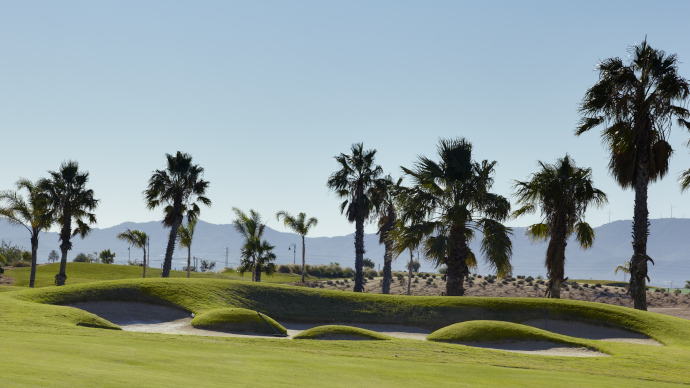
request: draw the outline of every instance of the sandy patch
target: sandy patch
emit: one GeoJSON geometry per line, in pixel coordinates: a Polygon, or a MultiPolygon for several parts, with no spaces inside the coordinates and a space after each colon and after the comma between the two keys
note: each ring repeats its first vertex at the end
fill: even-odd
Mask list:
{"type": "MultiPolygon", "coordinates": [[[[164,306],[135,302],[89,302],[73,304],[69,306],[84,310],[99,316],[119,326],[125,331],[152,333],[209,336],[221,336],[251,338],[291,338],[305,330],[326,324],[339,324],[337,323],[310,324],[294,323],[281,323],[288,331],[288,337],[275,337],[271,335],[264,335],[251,333],[217,331],[194,328],[191,324],[191,314],[183,310],[164,306]]],[[[380,325],[343,323],[347,325],[367,329],[398,338],[424,340],[431,331],[419,328],[395,325],[380,325]]],[[[362,340],[361,336],[355,339],[362,340]]]]}
{"type": "Polygon", "coordinates": [[[549,319],[547,324],[546,320],[532,320],[521,323],[524,324],[559,334],[580,338],[605,341],[618,342],[623,342],[649,345],[662,346],[661,343],[642,334],[621,329],[595,325],[572,321],[556,320],[549,319]]]}
{"type": "Polygon", "coordinates": [[[565,345],[546,341],[515,341],[513,342],[466,342],[461,344],[468,346],[477,347],[488,349],[500,350],[510,352],[537,355],[555,356],[578,357],[608,357],[609,355],[593,350],[585,348],[573,347],[563,346],[565,345]]]}

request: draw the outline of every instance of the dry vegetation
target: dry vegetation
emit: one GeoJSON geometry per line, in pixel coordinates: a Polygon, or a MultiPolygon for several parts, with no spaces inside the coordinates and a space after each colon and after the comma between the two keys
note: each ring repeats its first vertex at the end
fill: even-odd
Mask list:
{"type": "MultiPolygon", "coordinates": [[[[470,276],[465,281],[466,296],[481,297],[530,297],[543,298],[545,294],[547,281],[542,279],[522,278],[511,278],[503,279],[490,276],[488,277],[470,276]]],[[[632,301],[625,288],[594,283],[566,281],[561,293],[561,299],[579,300],[603,303],[628,307],[632,307],[632,301]]],[[[650,290],[647,295],[649,309],[660,308],[670,308],[686,310],[690,311],[690,295],[676,295],[672,293],[650,290]]],[[[421,296],[439,296],[445,291],[445,283],[440,275],[423,275],[414,277],[411,286],[411,294],[421,296]]],[[[353,281],[346,279],[332,279],[307,282],[309,286],[319,288],[352,291],[353,281]]],[[[402,295],[407,294],[407,274],[403,274],[402,281],[395,275],[391,287],[391,294],[402,295]]],[[[366,281],[365,292],[370,293],[381,293],[381,276],[366,281]]]]}

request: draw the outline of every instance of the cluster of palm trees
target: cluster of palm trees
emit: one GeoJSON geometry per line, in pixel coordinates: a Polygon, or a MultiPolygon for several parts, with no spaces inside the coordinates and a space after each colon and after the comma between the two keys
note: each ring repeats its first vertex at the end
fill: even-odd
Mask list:
{"type": "MultiPolygon", "coordinates": [[[[579,245],[585,249],[592,246],[595,232],[583,219],[588,206],[600,206],[607,202],[605,194],[593,186],[590,169],[577,167],[568,155],[552,164],[539,162],[540,170],[525,181],[515,181],[514,187],[519,209],[511,213],[507,198],[491,192],[495,162],[472,160],[472,145],[465,138],[440,140],[437,161],[421,156],[412,168],[401,167],[404,175],[412,181],[412,187],[404,187],[389,176],[374,162],[376,150],[364,150],[362,143],[352,145],[350,153],[335,156],[340,168],[329,177],[327,186],[343,200],[340,209],[355,226],[355,291],[363,291],[362,261],[364,252],[363,223],[372,217],[378,217],[380,240],[385,246],[383,292],[388,294],[390,281],[390,261],[406,249],[422,248],[425,256],[437,265],[447,265],[446,295],[463,295],[463,279],[477,263],[476,254],[469,249],[468,243],[478,231],[482,233],[481,250],[487,264],[499,275],[511,274],[511,230],[501,223],[509,218],[539,211],[543,221],[528,228],[528,235],[535,241],[549,240],[545,261],[549,279],[548,296],[558,299],[564,278],[565,249],[568,237],[575,233],[579,245]]],[[[652,261],[646,251],[648,230],[647,188],[649,183],[662,178],[668,171],[672,148],[667,139],[673,123],[690,130],[690,111],[685,107],[690,97],[689,81],[678,74],[677,57],[652,48],[645,39],[641,44],[632,46],[628,63],[617,57],[604,60],[598,65],[599,81],[586,92],[579,110],[582,117],[575,134],[579,136],[593,128],[603,126],[602,139],[610,154],[609,170],[623,188],[633,188],[635,192],[633,228],[633,254],[630,264],[630,292],[636,309],[646,309],[647,262],[652,261]]],[[[681,175],[681,190],[690,189],[690,168],[681,175]]]]}

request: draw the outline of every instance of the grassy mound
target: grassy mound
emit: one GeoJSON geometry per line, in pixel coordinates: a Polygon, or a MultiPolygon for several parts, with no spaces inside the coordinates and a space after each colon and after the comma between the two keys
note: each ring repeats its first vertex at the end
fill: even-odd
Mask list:
{"type": "Polygon", "coordinates": [[[191,323],[195,328],[214,330],[248,332],[267,334],[286,334],[287,330],[277,322],[268,316],[263,314],[261,316],[255,311],[242,308],[228,308],[224,309],[213,310],[196,316],[191,323]]]}
{"type": "Polygon", "coordinates": [[[323,326],[315,327],[304,331],[298,335],[295,336],[294,339],[310,339],[314,340],[323,339],[339,339],[338,337],[345,339],[387,340],[393,339],[392,337],[369,330],[350,326],[338,325],[327,325],[323,326]]]}
{"type": "Polygon", "coordinates": [[[557,334],[529,326],[509,322],[485,320],[462,322],[445,327],[434,332],[427,337],[428,341],[461,343],[472,342],[491,342],[514,341],[545,341],[554,342],[577,346],[587,346],[585,342],[579,341],[573,338],[557,334]]]}

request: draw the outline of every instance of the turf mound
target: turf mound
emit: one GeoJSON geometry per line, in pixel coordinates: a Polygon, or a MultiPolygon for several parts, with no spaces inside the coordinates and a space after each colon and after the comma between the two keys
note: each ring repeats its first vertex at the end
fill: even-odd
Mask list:
{"type": "Polygon", "coordinates": [[[338,325],[326,325],[312,328],[304,331],[293,338],[296,339],[330,340],[389,340],[394,338],[392,337],[369,330],[350,326],[338,325]]]}
{"type": "Polygon", "coordinates": [[[276,321],[264,314],[260,314],[252,310],[241,308],[227,308],[214,310],[197,315],[191,322],[192,326],[196,328],[219,331],[240,332],[249,332],[265,334],[279,334],[283,335],[287,334],[287,330],[276,321]]]}
{"type": "Polygon", "coordinates": [[[556,334],[529,326],[510,322],[483,320],[478,320],[459,323],[445,327],[434,332],[427,337],[428,341],[463,343],[474,342],[499,342],[522,341],[546,341],[578,346],[584,346],[582,342],[574,340],[569,340],[568,337],[556,334]]]}

